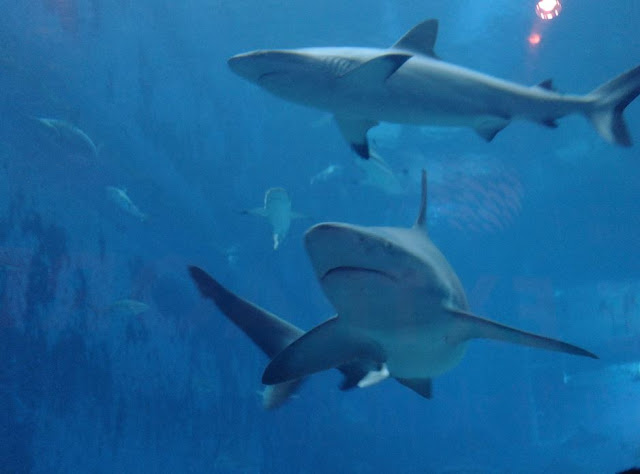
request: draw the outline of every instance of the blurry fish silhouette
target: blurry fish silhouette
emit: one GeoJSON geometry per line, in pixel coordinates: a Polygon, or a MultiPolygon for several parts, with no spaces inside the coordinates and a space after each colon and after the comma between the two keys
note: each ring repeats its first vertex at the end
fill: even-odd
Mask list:
{"type": "MultiPolygon", "coordinates": [[[[203,270],[194,266],[190,266],[189,271],[202,296],[214,302],[223,314],[249,337],[271,359],[292,342],[304,334],[304,331],[273,314],[239,297],[221,285],[203,270]]],[[[264,408],[271,409],[278,407],[290,398],[298,389],[304,379],[300,378],[295,380],[268,386],[261,392],[264,408]]],[[[367,375],[370,370],[375,370],[377,365],[364,361],[354,362],[342,365],[338,369],[344,374],[344,379],[340,387],[343,391],[354,387],[367,375]]]]}
{"type": "Polygon", "coordinates": [[[313,176],[310,181],[311,185],[321,182],[323,182],[338,175],[342,172],[342,167],[339,165],[331,164],[324,169],[313,176]]]}
{"type": "Polygon", "coordinates": [[[148,219],[148,216],[142,212],[140,210],[131,200],[127,194],[126,190],[111,186],[106,186],[107,197],[121,209],[132,216],[144,222],[148,219]]]}
{"type": "Polygon", "coordinates": [[[89,308],[98,316],[103,316],[107,315],[117,317],[122,317],[124,318],[137,316],[144,313],[149,310],[149,305],[140,301],[132,299],[121,299],[113,302],[105,307],[97,308],[89,305],[89,308]]]}
{"type": "Polygon", "coordinates": [[[114,302],[107,307],[104,312],[108,313],[121,314],[126,314],[136,316],[145,312],[149,310],[149,305],[143,302],[137,300],[131,299],[122,299],[114,302]]]}
{"type": "Polygon", "coordinates": [[[97,157],[99,152],[98,148],[90,137],[82,130],[76,126],[64,120],[50,118],[32,117],[45,127],[45,129],[51,132],[51,136],[59,146],[70,152],[83,156],[97,157]]]}
{"type": "Polygon", "coordinates": [[[292,211],[291,201],[285,189],[278,187],[267,189],[264,199],[264,207],[241,211],[244,214],[248,214],[266,218],[272,227],[273,234],[274,250],[278,249],[280,245],[288,233],[292,219],[306,217],[302,214],[292,211]]]}

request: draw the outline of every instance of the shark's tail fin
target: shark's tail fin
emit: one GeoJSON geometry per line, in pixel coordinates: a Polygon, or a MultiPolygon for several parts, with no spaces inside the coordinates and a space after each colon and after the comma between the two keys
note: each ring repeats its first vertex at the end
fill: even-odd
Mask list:
{"type": "Polygon", "coordinates": [[[626,147],[631,146],[632,142],[622,114],[624,110],[640,93],[640,65],[601,85],[587,95],[593,99],[594,107],[586,115],[601,136],[608,141],[626,147]]]}

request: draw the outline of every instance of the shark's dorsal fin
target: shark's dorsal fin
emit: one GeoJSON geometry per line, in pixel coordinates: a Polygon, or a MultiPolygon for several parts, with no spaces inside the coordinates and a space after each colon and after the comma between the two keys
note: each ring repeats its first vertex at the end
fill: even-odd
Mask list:
{"type": "Polygon", "coordinates": [[[421,176],[421,200],[419,212],[418,216],[414,224],[414,228],[422,229],[426,232],[427,228],[426,224],[427,216],[427,177],[426,170],[423,169],[421,176]]]}
{"type": "Polygon", "coordinates": [[[425,55],[439,60],[433,49],[436,41],[438,30],[438,19],[428,19],[415,26],[396,42],[392,47],[394,49],[399,49],[411,52],[416,54],[425,55]]]}

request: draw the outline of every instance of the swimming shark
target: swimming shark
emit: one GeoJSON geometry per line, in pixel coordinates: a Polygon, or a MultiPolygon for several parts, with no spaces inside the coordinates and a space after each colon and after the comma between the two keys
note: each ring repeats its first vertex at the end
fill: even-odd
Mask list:
{"type": "Polygon", "coordinates": [[[389,48],[327,47],[252,51],[231,57],[227,62],[232,71],[277,96],[292,102],[328,111],[334,115],[340,130],[355,152],[363,158],[370,157],[366,131],[380,122],[421,125],[471,127],[488,142],[514,119],[526,119],[553,128],[557,126],[556,119],[575,113],[585,116],[604,140],[623,146],[631,146],[631,139],[622,115],[624,109],[640,92],[640,65],[609,81],[585,95],[565,95],[554,91],[550,79],[533,86],[524,86],[443,61],[433,52],[439,27],[437,19],[429,19],[415,26],[389,48]]]}
{"type": "MultiPolygon", "coordinates": [[[[294,341],[304,334],[303,330],[260,307],[238,296],[226,288],[199,267],[191,266],[188,269],[191,277],[197,286],[202,296],[212,301],[228,319],[244,332],[268,357],[272,358],[294,341]]],[[[272,409],[280,406],[290,398],[299,388],[304,379],[301,378],[269,386],[261,393],[264,409],[272,409]]],[[[372,361],[355,361],[338,367],[344,376],[340,389],[347,390],[355,387],[371,372],[376,372],[380,368],[372,361]]]]}
{"type": "Polygon", "coordinates": [[[73,124],[63,120],[53,118],[37,117],[32,117],[38,122],[51,132],[61,145],[82,155],[87,156],[97,157],[99,153],[99,148],[85,132],[73,124]]]}
{"type": "Polygon", "coordinates": [[[278,187],[268,189],[265,193],[263,207],[242,211],[242,213],[265,217],[271,225],[273,230],[273,247],[276,251],[288,233],[292,219],[305,217],[305,216],[292,210],[291,201],[285,189],[278,187]]]}
{"type": "Polygon", "coordinates": [[[432,395],[432,378],[455,367],[464,355],[468,341],[478,338],[493,339],[543,349],[596,358],[595,354],[571,344],[514,328],[472,314],[460,280],[444,256],[429,238],[426,226],[427,204],[426,174],[423,170],[421,207],[416,221],[412,228],[388,227],[366,227],[343,223],[320,223],[310,228],[305,235],[306,248],[323,291],[338,313],[300,337],[273,358],[264,371],[262,381],[266,385],[285,382],[357,360],[373,361],[381,365],[372,384],[390,376],[428,399],[432,395]]]}

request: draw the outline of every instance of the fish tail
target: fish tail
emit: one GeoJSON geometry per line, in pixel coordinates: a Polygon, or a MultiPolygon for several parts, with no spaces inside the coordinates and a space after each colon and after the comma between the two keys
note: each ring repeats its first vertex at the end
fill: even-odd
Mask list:
{"type": "Polygon", "coordinates": [[[593,107],[585,113],[602,138],[610,142],[626,147],[631,146],[632,142],[627,126],[622,115],[624,110],[640,93],[640,65],[609,81],[589,93],[587,97],[593,99],[593,107]]]}

